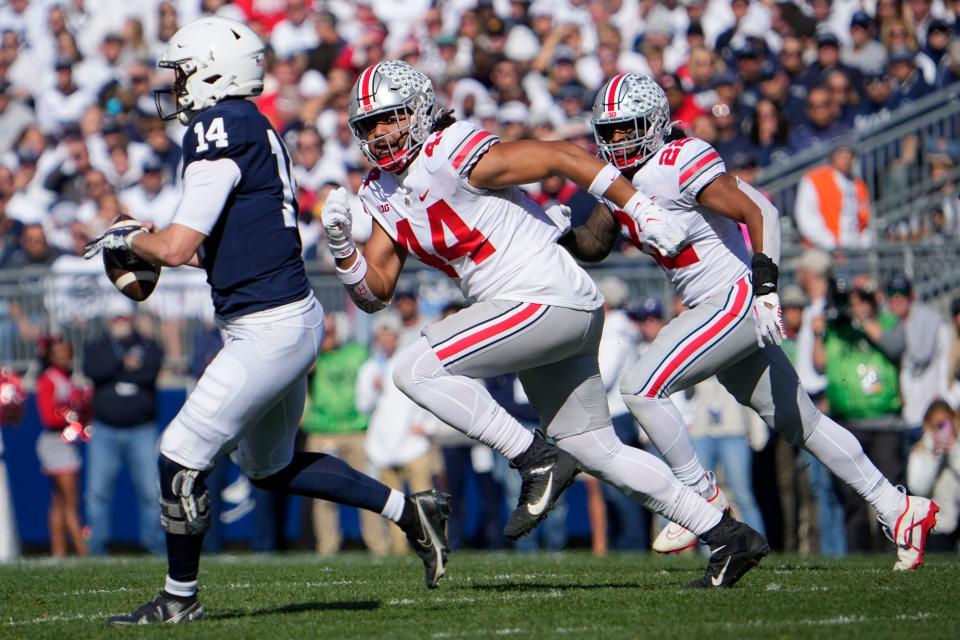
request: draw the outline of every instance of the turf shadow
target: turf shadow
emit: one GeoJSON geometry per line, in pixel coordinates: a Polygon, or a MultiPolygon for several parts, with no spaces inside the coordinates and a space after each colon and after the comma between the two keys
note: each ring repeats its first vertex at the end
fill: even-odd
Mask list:
{"type": "Polygon", "coordinates": [[[234,609],[208,614],[207,618],[213,620],[222,620],[276,614],[292,614],[316,611],[354,611],[373,610],[379,608],[381,604],[379,600],[359,600],[355,601],[319,602],[308,602],[296,603],[275,607],[268,607],[256,609],[234,609]]]}

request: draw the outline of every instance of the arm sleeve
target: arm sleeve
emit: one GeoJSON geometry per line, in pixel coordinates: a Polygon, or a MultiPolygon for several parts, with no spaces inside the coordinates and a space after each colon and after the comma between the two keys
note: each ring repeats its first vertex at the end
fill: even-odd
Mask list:
{"type": "Polygon", "coordinates": [[[232,191],[240,183],[241,175],[239,166],[231,158],[220,158],[215,160],[200,160],[190,163],[184,171],[183,186],[183,196],[172,222],[191,228],[205,235],[210,235],[232,191]]]}
{"type": "Polygon", "coordinates": [[[836,240],[825,225],[820,209],[817,195],[810,178],[804,177],[799,184],[795,202],[794,213],[797,229],[803,238],[819,248],[826,249],[833,249],[836,245],[836,240]]]}

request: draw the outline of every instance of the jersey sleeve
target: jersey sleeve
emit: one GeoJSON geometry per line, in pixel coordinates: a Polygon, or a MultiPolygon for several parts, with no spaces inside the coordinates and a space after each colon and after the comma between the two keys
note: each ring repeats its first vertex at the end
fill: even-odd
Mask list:
{"type": "Polygon", "coordinates": [[[243,169],[242,159],[247,156],[255,142],[251,136],[250,125],[235,112],[214,107],[200,113],[193,119],[183,137],[183,170],[192,162],[203,160],[217,160],[223,158],[231,158],[243,169]]]}
{"type": "Polygon", "coordinates": [[[460,176],[464,178],[469,177],[471,171],[482,156],[495,144],[499,143],[501,138],[486,130],[465,122],[457,122],[449,127],[432,135],[431,139],[426,140],[425,152],[436,157],[436,161],[446,163],[460,176]],[[427,148],[433,141],[435,148],[427,148]]]}
{"type": "Polygon", "coordinates": [[[689,200],[689,204],[696,205],[697,197],[701,190],[720,175],[726,172],[725,164],[717,151],[708,143],[702,140],[693,138],[686,141],[681,147],[676,161],[677,187],[682,199],[689,200]]]}

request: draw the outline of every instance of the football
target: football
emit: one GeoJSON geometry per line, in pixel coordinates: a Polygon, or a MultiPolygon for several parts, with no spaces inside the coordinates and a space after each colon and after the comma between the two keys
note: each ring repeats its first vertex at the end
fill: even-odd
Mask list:
{"type": "MultiPolygon", "coordinates": [[[[105,271],[110,280],[119,291],[132,300],[139,302],[146,300],[153,291],[158,281],[160,273],[160,267],[149,262],[126,250],[104,250],[102,254],[105,271]]],[[[129,216],[122,214],[114,220],[114,225],[120,224],[136,226],[141,224],[129,216]]]]}

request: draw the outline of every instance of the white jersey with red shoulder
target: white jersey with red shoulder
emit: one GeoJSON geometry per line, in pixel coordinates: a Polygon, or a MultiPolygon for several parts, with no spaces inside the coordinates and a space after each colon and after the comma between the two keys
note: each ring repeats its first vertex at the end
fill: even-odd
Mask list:
{"type": "Polygon", "coordinates": [[[426,138],[418,155],[401,176],[373,169],[358,192],[364,207],[390,236],[411,255],[457,280],[464,296],[479,301],[497,299],[538,303],[591,311],[602,305],[603,299],[592,280],[567,252],[555,243],[560,232],[541,208],[516,187],[495,190],[474,188],[468,181],[470,172],[484,153],[500,140],[494,134],[464,122],[457,122],[426,138]]]}
{"type": "Polygon", "coordinates": [[[637,248],[654,258],[661,265],[685,305],[692,308],[720,289],[730,286],[749,273],[750,256],[740,226],[734,221],[699,204],[697,197],[701,190],[726,171],[724,163],[715,149],[705,141],[695,138],[684,138],[665,145],[639,168],[632,180],[634,187],[655,200],[656,204],[679,218],[686,226],[688,243],[673,257],[663,257],[656,250],[640,241],[640,225],[621,210],[611,207],[625,234],[637,248]]]}

